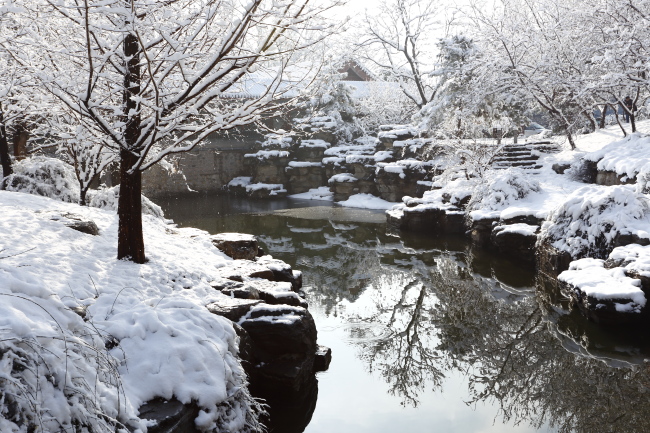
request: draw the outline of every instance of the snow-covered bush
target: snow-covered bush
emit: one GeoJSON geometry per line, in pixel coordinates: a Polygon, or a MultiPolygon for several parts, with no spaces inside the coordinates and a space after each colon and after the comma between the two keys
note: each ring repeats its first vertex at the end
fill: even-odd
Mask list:
{"type": "MultiPolygon", "coordinates": [[[[86,325],[80,317],[59,302],[53,301],[46,303],[48,309],[24,296],[2,293],[0,305],[0,328],[5,336],[0,343],[0,432],[55,432],[62,431],[96,433],[116,432],[123,418],[123,397],[115,359],[108,353],[101,338],[94,327],[86,325]]],[[[18,281],[4,268],[1,273],[4,281],[10,285],[18,281]]]]}
{"type": "Polygon", "coordinates": [[[605,259],[615,246],[620,235],[633,235],[643,238],[649,238],[650,234],[645,231],[650,223],[650,200],[630,186],[615,186],[611,187],[585,186],[575,191],[554,211],[550,214],[548,220],[543,224],[539,242],[548,242],[558,249],[569,252],[574,258],[589,257],[605,259]]]}
{"type": "MultiPolygon", "coordinates": [[[[96,191],[91,191],[89,195],[91,196],[88,206],[93,207],[117,211],[119,198],[119,185],[111,188],[102,188],[96,191]]],[[[145,215],[151,215],[158,218],[164,218],[164,214],[162,208],[143,195],[142,196],[142,213],[145,215]]]]}
{"type": "Polygon", "coordinates": [[[502,209],[527,196],[532,192],[540,192],[540,187],[539,182],[533,178],[523,170],[518,168],[511,168],[504,170],[496,170],[488,171],[482,179],[476,182],[472,196],[468,204],[467,209],[471,211],[480,209],[494,211],[502,209]]]}
{"type": "Polygon", "coordinates": [[[77,203],[79,199],[79,187],[75,176],[73,167],[59,159],[41,156],[34,157],[25,159],[14,164],[14,173],[4,180],[6,190],[26,193],[43,196],[71,203],[77,203]]]}

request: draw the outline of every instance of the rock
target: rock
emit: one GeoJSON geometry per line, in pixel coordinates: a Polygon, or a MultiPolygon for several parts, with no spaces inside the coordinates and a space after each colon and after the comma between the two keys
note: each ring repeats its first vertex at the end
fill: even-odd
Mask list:
{"type": "Polygon", "coordinates": [[[313,379],[313,370],[315,355],[317,348],[316,340],[317,334],[315,325],[311,315],[305,308],[286,306],[274,306],[261,304],[252,308],[246,318],[240,324],[252,339],[256,362],[252,374],[255,379],[255,386],[268,391],[281,389],[285,392],[297,392],[313,379]]]}
{"type": "Polygon", "coordinates": [[[254,287],[248,284],[232,281],[237,286],[231,286],[220,290],[224,295],[229,296],[233,298],[255,300],[260,299],[260,294],[258,290],[254,287]]]}
{"type": "Polygon", "coordinates": [[[470,234],[473,246],[483,247],[488,246],[490,243],[492,232],[494,227],[497,223],[499,219],[486,219],[477,220],[473,221],[470,234]]]}
{"type": "Polygon", "coordinates": [[[607,186],[628,184],[632,184],[636,183],[636,177],[631,178],[627,178],[625,175],[621,175],[613,171],[602,170],[598,170],[596,176],[595,183],[599,185],[603,185],[607,186]]]}
{"type": "Polygon", "coordinates": [[[413,170],[406,170],[402,173],[389,172],[378,167],[375,179],[378,196],[383,199],[390,202],[398,202],[405,196],[417,196],[419,187],[418,182],[425,179],[426,173],[413,170]]]}
{"type": "Polygon", "coordinates": [[[616,325],[633,324],[648,320],[648,315],[644,308],[639,311],[627,312],[621,311],[621,306],[633,304],[631,299],[616,298],[610,299],[597,299],[586,294],[578,288],[565,282],[558,281],[563,294],[571,299],[571,305],[577,307],[584,316],[597,323],[609,325],[616,325]]]}
{"type": "Polygon", "coordinates": [[[319,345],[317,350],[314,361],[314,372],[318,372],[327,371],[331,362],[332,357],[332,353],[331,349],[325,346],[319,345]]]}
{"type": "Polygon", "coordinates": [[[302,273],[299,271],[293,271],[290,265],[282,261],[267,255],[268,256],[257,257],[257,263],[269,269],[273,274],[273,281],[291,282],[294,291],[298,291],[302,286],[302,273]]]}
{"type": "Polygon", "coordinates": [[[571,166],[571,164],[565,163],[556,163],[552,165],[552,170],[558,174],[564,174],[566,170],[568,170],[571,166]]]}
{"type": "Polygon", "coordinates": [[[254,280],[255,279],[246,281],[245,286],[256,292],[263,301],[271,305],[286,305],[307,308],[307,303],[299,294],[294,292],[291,282],[276,282],[258,279],[254,280]]]}
{"type": "Polygon", "coordinates": [[[220,233],[210,237],[211,242],[221,251],[228,256],[234,259],[239,260],[243,259],[248,260],[254,260],[258,253],[258,242],[255,236],[249,234],[233,233],[220,233]]]}
{"type": "Polygon", "coordinates": [[[99,229],[97,225],[92,221],[74,221],[64,224],[70,228],[78,231],[84,233],[89,234],[95,236],[99,235],[99,229]]]}
{"type": "Polygon", "coordinates": [[[248,260],[235,260],[229,265],[219,269],[215,272],[215,276],[235,281],[243,282],[245,279],[256,278],[260,278],[270,280],[274,280],[274,275],[271,270],[264,266],[248,260]]]}
{"type": "Polygon", "coordinates": [[[387,212],[387,223],[390,228],[398,230],[410,231],[437,235],[457,233],[464,233],[466,229],[464,222],[464,212],[459,209],[455,210],[448,210],[436,208],[430,208],[411,210],[407,208],[400,213],[387,212]]]}
{"type": "Polygon", "coordinates": [[[157,398],[143,404],[139,409],[139,418],[151,420],[156,424],[147,426],[147,433],[199,433],[195,426],[195,420],[199,413],[199,407],[194,403],[186,405],[175,399],[167,400],[157,398]]]}
{"type": "Polygon", "coordinates": [[[287,184],[287,188],[291,194],[296,194],[306,192],[312,189],[318,188],[326,184],[326,168],[320,164],[308,165],[303,166],[296,162],[293,162],[285,169],[288,177],[287,184]]]}
{"type": "Polygon", "coordinates": [[[273,306],[262,304],[252,306],[246,319],[239,324],[248,332],[254,342],[257,353],[257,358],[263,360],[270,360],[289,355],[295,355],[302,358],[306,357],[312,359],[316,351],[316,340],[317,334],[315,324],[311,315],[305,308],[282,305],[273,306]]]}
{"type": "Polygon", "coordinates": [[[562,272],[568,269],[570,264],[573,259],[569,253],[558,249],[554,247],[547,241],[546,241],[536,247],[535,258],[536,256],[536,266],[538,271],[548,277],[554,279],[562,272]]]}
{"type": "Polygon", "coordinates": [[[87,311],[87,306],[76,306],[70,308],[73,312],[80,316],[81,318],[86,319],[87,311]]]}
{"type": "Polygon", "coordinates": [[[259,305],[263,302],[260,300],[249,300],[233,298],[226,298],[206,305],[206,308],[212,313],[226,318],[234,322],[237,322],[244,316],[254,307],[259,305]]]}
{"type": "Polygon", "coordinates": [[[532,264],[535,264],[535,246],[537,239],[537,233],[539,226],[522,223],[507,225],[499,225],[494,228],[491,234],[490,239],[493,246],[502,254],[516,260],[532,264]]]}
{"type": "Polygon", "coordinates": [[[53,220],[61,222],[67,227],[77,231],[95,236],[99,235],[100,232],[98,226],[93,221],[89,220],[84,220],[83,217],[77,214],[65,212],[61,213],[54,212],[54,214],[49,217],[53,220]]]}

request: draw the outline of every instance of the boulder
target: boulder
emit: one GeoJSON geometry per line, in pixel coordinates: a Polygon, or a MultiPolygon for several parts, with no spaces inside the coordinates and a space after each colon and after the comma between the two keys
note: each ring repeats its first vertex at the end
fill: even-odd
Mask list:
{"type": "Polygon", "coordinates": [[[294,271],[290,265],[269,255],[258,257],[257,259],[257,263],[269,269],[273,274],[273,281],[290,282],[294,291],[298,291],[302,286],[302,272],[298,271],[294,271]]]}
{"type": "Polygon", "coordinates": [[[254,369],[253,376],[258,387],[269,389],[283,389],[293,392],[297,392],[306,385],[313,377],[313,369],[315,356],[317,349],[316,339],[317,335],[315,324],[311,315],[305,308],[282,305],[255,305],[240,323],[241,327],[246,331],[252,340],[256,362],[254,369]]]}
{"type": "Polygon", "coordinates": [[[262,300],[252,300],[232,298],[224,298],[218,301],[209,304],[205,307],[212,313],[224,317],[234,322],[238,322],[243,317],[254,307],[262,304],[262,300]]]}
{"type": "Polygon", "coordinates": [[[331,349],[325,346],[320,345],[319,344],[315,355],[314,364],[314,372],[319,372],[328,370],[332,357],[332,353],[331,349]]]}
{"type": "Polygon", "coordinates": [[[247,260],[235,260],[227,266],[219,269],[215,272],[215,276],[225,279],[242,282],[247,279],[254,278],[260,278],[270,280],[274,280],[274,275],[272,271],[266,267],[255,262],[247,260]]]}
{"type": "Polygon", "coordinates": [[[269,305],[286,305],[307,308],[307,303],[299,294],[293,291],[292,283],[288,282],[277,282],[258,279],[250,279],[243,285],[258,294],[259,298],[269,305]]]}
{"type": "Polygon", "coordinates": [[[493,229],[490,237],[491,243],[500,253],[513,259],[531,264],[535,264],[535,247],[539,226],[521,223],[506,225],[498,225],[493,229]]]}
{"type": "Polygon", "coordinates": [[[94,222],[90,220],[86,220],[81,216],[77,214],[66,212],[62,213],[58,213],[55,212],[49,217],[53,220],[61,222],[67,227],[85,234],[89,234],[95,236],[99,235],[99,230],[98,226],[94,222]]]}
{"type": "Polygon", "coordinates": [[[161,398],[156,398],[143,404],[139,409],[139,417],[152,421],[147,427],[147,433],[200,433],[195,424],[195,420],[199,413],[199,409],[197,405],[193,403],[189,404],[184,404],[174,398],[170,400],[165,400],[161,398]]]}
{"type": "Polygon", "coordinates": [[[254,260],[258,253],[258,242],[255,236],[249,234],[233,233],[220,233],[210,237],[211,242],[221,251],[228,256],[236,260],[254,260]]]}

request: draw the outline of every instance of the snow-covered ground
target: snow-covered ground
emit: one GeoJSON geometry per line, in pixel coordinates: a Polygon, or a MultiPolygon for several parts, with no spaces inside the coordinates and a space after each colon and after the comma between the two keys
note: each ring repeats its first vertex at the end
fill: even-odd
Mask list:
{"type": "Polygon", "coordinates": [[[89,424],[96,427],[95,431],[127,431],[113,426],[126,424],[143,430],[148,421],[138,418],[138,406],[155,397],[170,398],[174,396],[182,402],[196,401],[202,409],[196,423],[203,427],[218,427],[225,431],[236,431],[244,425],[251,400],[245,385],[245,375],[237,358],[236,335],[230,321],[208,312],[205,305],[225,297],[209,285],[213,272],[232,261],[212,245],[206,232],[193,229],[178,229],[159,217],[144,214],[143,219],[147,263],[142,265],[116,260],[117,218],[114,211],[85,207],[24,193],[0,191],[0,291],[3,301],[0,305],[0,373],[3,379],[0,424],[1,432],[26,431],[26,422],[21,427],[12,422],[7,407],[31,417],[31,422],[42,424],[46,431],[70,430],[73,423],[89,424]],[[101,232],[98,236],[82,233],[66,226],[76,216],[95,222],[101,232]],[[85,310],[85,320],[79,313],[85,310]]]}

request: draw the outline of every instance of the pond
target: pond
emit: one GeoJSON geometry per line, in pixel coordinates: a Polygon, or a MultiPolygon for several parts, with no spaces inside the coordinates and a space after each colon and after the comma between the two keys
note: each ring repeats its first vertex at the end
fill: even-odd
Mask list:
{"type": "Polygon", "coordinates": [[[292,200],[256,201],[218,196],[189,195],[156,200],[178,225],[196,227],[212,232],[240,232],[256,234],[264,250],[303,272],[304,291],[317,325],[319,343],[332,348],[333,358],[329,371],[317,375],[318,385],[307,401],[282,410],[272,408],[272,431],[280,433],[425,432],[645,432],[650,431],[650,366],[644,360],[650,356],[649,329],[625,328],[606,330],[582,318],[530,269],[484,251],[471,248],[463,237],[428,238],[424,236],[387,233],[383,212],[340,208],[325,202],[292,200]]]}

